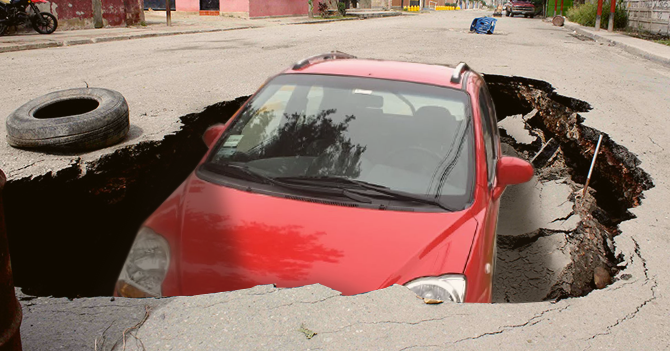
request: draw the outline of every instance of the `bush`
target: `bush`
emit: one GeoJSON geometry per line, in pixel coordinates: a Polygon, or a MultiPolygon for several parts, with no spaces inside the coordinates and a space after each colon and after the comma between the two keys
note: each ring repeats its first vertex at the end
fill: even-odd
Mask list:
{"type": "Polygon", "coordinates": [[[345,16],[346,14],[346,10],[347,4],[344,2],[338,2],[338,9],[339,13],[341,16],[345,16]]]}
{"type": "MultiPolygon", "coordinates": [[[[578,23],[584,26],[591,27],[595,26],[597,11],[597,2],[595,3],[588,3],[574,6],[567,11],[567,17],[570,21],[578,23]]],[[[614,29],[623,29],[627,27],[628,21],[628,16],[621,1],[619,1],[616,6],[614,20],[614,29]]],[[[610,3],[604,3],[601,18],[601,28],[605,30],[608,26],[610,10],[610,3]]]]}
{"type": "Polygon", "coordinates": [[[321,17],[326,18],[324,17],[328,17],[328,6],[326,2],[324,1],[325,2],[320,2],[318,6],[318,11],[321,17]]]}

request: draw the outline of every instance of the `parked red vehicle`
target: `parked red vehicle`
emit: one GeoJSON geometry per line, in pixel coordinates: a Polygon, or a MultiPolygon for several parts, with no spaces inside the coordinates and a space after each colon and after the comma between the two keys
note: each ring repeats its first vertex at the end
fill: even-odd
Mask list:
{"type": "Polygon", "coordinates": [[[306,59],[268,80],[225,125],[212,126],[203,136],[210,149],[196,169],[141,226],[117,281],[115,296],[148,297],[203,294],[249,288],[264,283],[288,288],[319,283],[351,296],[401,283],[421,297],[453,302],[490,302],[496,254],[496,230],[499,199],[507,185],[527,182],[533,175],[533,166],[521,159],[501,156],[495,109],[483,78],[463,63],[454,68],[438,65],[363,59],[337,52],[306,59]]]}
{"type": "Polygon", "coordinates": [[[534,18],[536,9],[533,3],[529,1],[519,0],[513,0],[506,2],[505,7],[506,15],[512,17],[515,15],[522,15],[525,17],[529,17],[534,18]]]}

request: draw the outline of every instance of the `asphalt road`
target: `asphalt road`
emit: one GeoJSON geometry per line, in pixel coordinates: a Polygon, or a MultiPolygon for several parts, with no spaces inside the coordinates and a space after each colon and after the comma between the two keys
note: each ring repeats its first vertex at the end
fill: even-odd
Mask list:
{"type": "MultiPolygon", "coordinates": [[[[472,18],[491,13],[471,11],[450,12],[312,25],[271,27],[216,33],[154,38],[8,53],[0,55],[3,95],[0,114],[5,116],[33,97],[57,90],[88,85],[116,89],[128,98],[134,134],[118,148],[144,140],[159,140],[180,127],[178,118],[212,104],[252,93],[265,79],[303,57],[335,49],[363,57],[455,64],[462,60],[481,73],[522,76],[551,82],[560,94],[590,102],[594,110],[583,114],[588,125],[608,133],[612,139],[637,154],[656,185],[633,212],[638,218],[622,223],[615,243],[631,277],[584,297],[544,303],[475,305],[424,305],[402,286],[350,297],[341,297],[335,291],[319,286],[281,290],[266,286],[238,292],[161,300],[143,325],[130,331],[136,333],[125,349],[141,349],[139,339],[148,350],[219,349],[382,349],[386,350],[491,349],[666,349],[670,344],[669,299],[665,295],[670,283],[668,244],[668,174],[670,142],[666,136],[668,125],[670,68],[635,57],[615,47],[578,39],[565,30],[537,19],[499,18],[494,35],[478,35],[467,32],[472,18]],[[303,325],[317,334],[311,340],[297,330],[303,325]]],[[[137,324],[144,312],[143,301],[116,300],[117,309],[100,310],[96,302],[110,299],[86,299],[73,306],[65,300],[40,299],[25,303],[26,316],[22,327],[25,349],[92,349],[101,334],[118,341],[124,330],[137,324]],[[49,320],[37,311],[51,310],[49,320]],[[66,340],[77,340],[76,347],[66,340]]],[[[58,156],[19,151],[0,142],[0,166],[11,180],[35,176],[64,168],[80,156],[82,167],[115,148],[75,156],[58,156]]]]}

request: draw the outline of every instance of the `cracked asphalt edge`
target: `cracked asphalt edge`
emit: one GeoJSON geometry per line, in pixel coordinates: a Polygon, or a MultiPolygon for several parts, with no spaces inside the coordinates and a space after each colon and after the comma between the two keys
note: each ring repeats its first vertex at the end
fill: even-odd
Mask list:
{"type": "MultiPolygon", "coordinates": [[[[534,348],[540,345],[554,349],[590,348],[602,336],[610,333],[636,317],[637,313],[655,299],[655,281],[649,277],[644,259],[634,239],[630,238],[632,251],[625,254],[628,274],[633,274],[631,279],[618,281],[604,290],[597,290],[585,297],[550,302],[519,304],[454,304],[426,305],[409,290],[399,285],[355,296],[343,296],[338,292],[318,284],[298,288],[280,289],[268,285],[232,292],[154,300],[160,303],[142,326],[135,331],[132,338],[126,337],[126,350],[174,350],[192,347],[203,350],[234,349],[285,349],[289,348],[352,349],[379,349],[380,342],[396,350],[422,348],[434,348],[479,349],[487,346],[505,349],[534,348]],[[602,308],[591,299],[604,300],[617,308],[605,312],[592,310],[602,308]],[[297,330],[303,325],[317,334],[309,340],[297,330]],[[510,340],[525,340],[524,345],[505,342],[510,340]],[[598,315],[599,319],[584,318],[585,315],[598,315]]],[[[118,340],[121,336],[117,334],[115,344],[120,351],[118,340]]]]}

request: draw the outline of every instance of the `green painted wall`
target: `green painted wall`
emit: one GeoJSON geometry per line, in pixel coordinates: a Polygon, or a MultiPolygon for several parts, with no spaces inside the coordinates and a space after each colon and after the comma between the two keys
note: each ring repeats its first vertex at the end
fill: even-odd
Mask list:
{"type": "MultiPolygon", "coordinates": [[[[547,11],[546,13],[547,17],[553,17],[554,11],[554,0],[547,0],[547,11]]],[[[567,13],[567,9],[571,8],[573,5],[573,0],[563,0],[563,15],[565,16],[567,13]]],[[[558,0],[557,12],[560,16],[561,0],[558,0]]]]}

